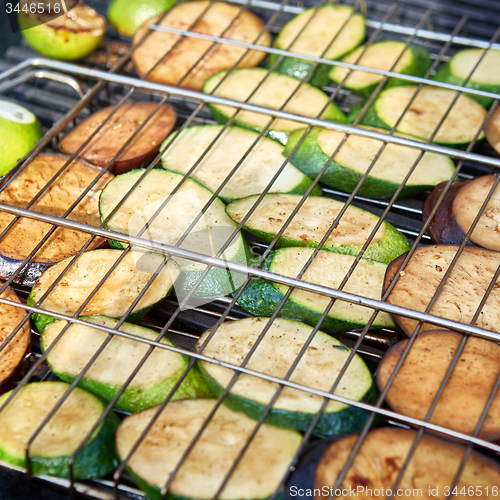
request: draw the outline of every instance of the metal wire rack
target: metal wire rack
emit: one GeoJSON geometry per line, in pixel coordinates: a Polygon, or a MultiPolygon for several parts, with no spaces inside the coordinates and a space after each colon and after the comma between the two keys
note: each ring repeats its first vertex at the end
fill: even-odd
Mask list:
{"type": "MultiPolygon", "coordinates": [[[[231,298],[220,299],[197,309],[185,311],[176,300],[166,300],[142,321],[159,332],[156,341],[141,340],[151,347],[123,388],[130,382],[155,347],[189,355],[191,363],[158,412],[164,408],[196,359],[215,363],[200,350],[194,352],[194,344],[201,332],[210,327],[210,339],[221,323],[249,316],[235,304],[251,277],[265,278],[291,287],[241,366],[218,361],[220,365],[233,369],[236,375],[218,400],[219,406],[241,372],[278,383],[279,388],[256,426],[260,426],[284,387],[299,389],[325,398],[321,410],[303,437],[303,442],[280,486],[286,485],[307,443],[315,440],[313,430],[328,401],[333,400],[370,411],[370,417],[338,482],[338,487],[376,417],[393,425],[408,426],[419,429],[413,451],[424,432],[433,431],[466,443],[469,454],[474,447],[493,456],[500,452],[500,444],[476,437],[500,382],[499,378],[474,434],[470,436],[429,422],[447,378],[444,382],[426,418],[421,420],[402,415],[384,406],[384,399],[415,338],[411,338],[386,388],[374,405],[349,400],[334,393],[353,356],[359,353],[374,371],[387,348],[401,338],[399,333],[389,329],[374,331],[371,327],[377,313],[383,311],[418,320],[419,326],[426,322],[466,334],[448,370],[448,376],[455,367],[469,334],[500,342],[500,334],[473,326],[430,315],[430,310],[453,266],[449,269],[425,313],[388,304],[385,299],[397,280],[379,301],[347,293],[342,289],[383,221],[388,220],[407,236],[412,245],[402,270],[419,244],[431,242],[426,232],[429,223],[421,223],[422,197],[398,200],[400,191],[425,151],[443,153],[457,160],[456,172],[439,199],[441,203],[455,178],[466,179],[493,172],[500,166],[500,160],[486,145],[472,153],[479,134],[465,151],[385,134],[350,126],[205,94],[180,88],[178,84],[171,87],[138,78],[127,66],[135,47],[129,49],[108,68],[86,61],[85,66],[32,57],[20,62],[27,49],[11,50],[11,61],[18,64],[4,66],[0,78],[0,92],[8,92],[9,98],[31,107],[48,127],[44,137],[5,179],[0,191],[4,190],[27,164],[45,148],[57,148],[59,137],[95,109],[112,104],[114,114],[124,103],[147,99],[160,105],[167,102],[177,110],[179,131],[193,124],[214,123],[206,109],[207,102],[230,105],[237,109],[256,112],[269,117],[269,123],[259,136],[263,136],[275,118],[294,120],[309,128],[317,125],[325,128],[382,140],[383,146],[351,195],[325,188],[324,195],[367,209],[381,218],[337,290],[300,279],[316,254],[336,226],[345,211],[339,213],[305,267],[296,278],[277,275],[259,268],[225,261],[219,257],[252,212],[248,214],[216,256],[209,257],[178,247],[194,225],[190,227],[175,246],[143,238],[144,230],[135,237],[70,220],[67,216],[98,180],[94,181],[61,218],[32,210],[35,199],[23,208],[0,203],[0,210],[16,217],[0,236],[1,240],[20,216],[87,233],[90,239],[71,261],[76,261],[97,236],[129,243],[123,255],[130,251],[131,245],[194,261],[201,261],[209,267],[221,267],[247,276],[241,289],[231,298]],[[352,353],[329,391],[316,390],[291,381],[291,376],[308,344],[304,345],[285,378],[278,378],[246,368],[249,359],[294,288],[309,291],[328,297],[331,301],[311,334],[311,341],[336,299],[366,306],[374,311],[363,331],[349,332],[337,337],[352,348],[352,353]],[[421,151],[402,185],[388,202],[358,196],[357,192],[387,144],[402,144],[421,151]],[[159,342],[164,335],[178,343],[173,347],[159,342]]],[[[353,12],[362,12],[367,17],[368,45],[385,38],[424,45],[431,53],[435,62],[423,79],[290,52],[193,32],[152,26],[151,30],[164,30],[186,37],[202,38],[216,44],[227,44],[278,55],[299,57],[314,63],[356,69],[382,75],[383,79],[364,106],[361,116],[381,90],[388,77],[395,76],[422,86],[428,84],[432,72],[458,49],[466,47],[499,48],[500,30],[484,30],[485,20],[479,11],[470,11],[470,19],[460,14],[465,7],[461,5],[445,13],[403,2],[399,5],[380,1],[357,1],[353,12]]],[[[142,496],[125,472],[128,456],[111,477],[85,482],[42,476],[37,479],[95,498],[137,498],[142,496]]],[[[266,22],[263,31],[277,33],[285,22],[306,8],[284,0],[280,3],[263,0],[234,0],[243,9],[255,12],[266,22]]],[[[28,367],[17,388],[33,380],[46,379],[52,377],[45,363],[48,352],[38,352],[35,342],[28,367]]],[[[265,259],[325,170],[325,166],[272,243],[268,246],[249,237],[259,265],[265,259]]],[[[348,110],[357,100],[340,85],[324,88],[341,109],[348,110]]],[[[50,231],[37,245],[15,273],[0,287],[0,293],[10,284],[25,298],[26,290],[14,283],[17,276],[50,236],[50,231]]],[[[74,316],[48,312],[34,306],[16,305],[32,312],[39,312],[80,324],[88,324],[77,315],[97,292],[96,288],[74,316]]],[[[115,329],[93,325],[110,334],[106,341],[68,390],[69,394],[113,335],[138,339],[118,330],[123,318],[115,329]]],[[[464,93],[496,98],[500,96],[464,87],[432,82],[436,86],[464,93]]],[[[250,153],[251,147],[203,209],[207,209],[250,153]]],[[[250,437],[219,489],[219,494],[250,443],[250,437]]],[[[148,173],[171,145],[171,140],[145,169],[148,173]]],[[[459,249],[455,262],[467,243],[478,220],[478,216],[459,249]]],[[[39,198],[64,169],[66,165],[37,193],[39,198]]],[[[0,347],[0,352],[28,319],[28,316],[0,347]]],[[[131,312],[146,291],[147,285],[139,294],[126,314],[131,312]]],[[[264,192],[263,196],[289,161],[290,154],[264,192]]],[[[122,149],[128,145],[153,116],[154,111],[122,149]]],[[[120,393],[108,405],[105,413],[93,430],[113,407],[120,393]]],[[[496,3],[483,0],[485,7],[498,10],[496,3]]],[[[101,176],[113,166],[118,154],[103,170],[101,176]]],[[[498,178],[483,206],[483,211],[498,183],[498,178]]],[[[47,290],[46,297],[63,276],[64,272],[47,290]]],[[[1,462],[1,467],[23,470],[5,462],[1,462]]],[[[50,412],[49,418],[63,402],[64,398],[50,412]]],[[[218,138],[232,122],[234,117],[223,127],[218,138]]],[[[316,9],[326,2],[322,0],[313,4],[316,9]]],[[[115,41],[130,42],[113,34],[115,41]]],[[[490,290],[500,273],[500,267],[493,279],[490,290]]],[[[397,480],[401,480],[409,455],[397,480]]],[[[455,484],[467,458],[465,454],[455,484]]],[[[149,286],[161,270],[155,270],[149,286]]],[[[485,295],[475,316],[487,300],[485,295]]],[[[0,299],[0,303],[14,304],[6,299],[0,299]]],[[[31,444],[44,425],[30,439],[31,444]]],[[[251,210],[256,210],[262,196],[251,210]]],[[[84,148],[84,144],[68,163],[84,148]]],[[[126,196],[134,196],[133,188],[126,196]]],[[[496,100],[487,117],[496,107],[496,100]]],[[[191,292],[200,284],[203,275],[191,292]]],[[[28,465],[27,474],[33,476],[28,465]]],[[[197,167],[196,163],[186,177],[197,167]]]]}

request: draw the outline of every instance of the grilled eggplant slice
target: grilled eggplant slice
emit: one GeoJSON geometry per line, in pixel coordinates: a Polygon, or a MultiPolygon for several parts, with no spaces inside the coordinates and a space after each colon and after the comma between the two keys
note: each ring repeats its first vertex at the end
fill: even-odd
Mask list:
{"type": "MultiPolygon", "coordinates": [[[[463,182],[457,182],[451,186],[428,228],[428,232],[436,243],[455,244],[460,244],[465,237],[493,186],[497,175],[490,175],[463,182]]],[[[497,187],[491,197],[471,235],[469,243],[492,250],[500,251],[500,188],[497,187]]],[[[434,190],[424,204],[423,216],[424,222],[429,218],[429,214],[445,186],[444,182],[434,190]]]]}
{"type": "MultiPolygon", "coordinates": [[[[455,91],[433,87],[423,87],[412,101],[419,87],[414,85],[393,87],[383,90],[361,119],[360,124],[391,130],[404,113],[403,117],[397,126],[396,131],[400,133],[412,136],[424,141],[428,140],[438,127],[442,119],[446,116],[433,139],[435,143],[464,150],[480,130],[486,117],[487,112],[485,108],[475,101],[462,93],[453,105],[449,114],[448,110],[456,96],[455,91]],[[411,106],[405,111],[411,100],[411,106]]],[[[484,131],[480,132],[478,139],[484,138],[484,131]]],[[[350,118],[354,118],[354,114],[350,114],[350,118]]]]}
{"type": "MultiPolygon", "coordinates": [[[[127,103],[121,106],[111,118],[83,150],[79,152],[78,156],[102,167],[107,165],[155,109],[156,103],[127,103]]],[[[161,143],[174,127],[176,120],[176,113],[170,105],[163,104],[149,120],[145,126],[115,161],[111,169],[114,173],[122,173],[132,169],[145,166],[159,149],[161,143]]],[[[73,155],[113,111],[115,106],[110,106],[91,115],[81,122],[60,141],[59,146],[61,152],[73,155]]]]}
{"type": "Polygon", "coordinates": [[[168,85],[174,85],[195,90],[201,90],[205,80],[219,71],[231,68],[236,65],[241,68],[256,67],[266,56],[266,52],[255,50],[247,51],[247,49],[233,45],[217,43],[187,36],[174,47],[181,37],[175,34],[157,30],[150,32],[150,26],[158,23],[166,28],[187,29],[193,32],[269,47],[272,39],[267,32],[262,33],[264,25],[256,15],[247,10],[241,12],[241,7],[220,1],[196,0],[176,5],[161,20],[162,14],[148,21],[136,31],[133,41],[133,46],[138,45],[132,53],[132,58],[137,71],[141,77],[147,76],[148,80],[168,85]],[[146,33],[148,37],[139,45],[146,33]]]}
{"type": "MultiPolygon", "coordinates": [[[[493,492],[497,490],[500,483],[500,469],[497,463],[474,451],[469,456],[462,471],[455,490],[451,490],[454,479],[466,451],[464,446],[453,444],[438,438],[424,434],[408,464],[397,487],[393,492],[398,497],[445,500],[450,494],[457,498],[470,498],[470,487],[473,491],[472,496],[482,496],[488,498],[497,498],[493,492]],[[477,495],[476,491],[480,491],[482,495],[477,495]]],[[[336,497],[345,500],[353,497],[349,493],[350,488],[354,490],[357,499],[370,499],[385,495],[394,485],[417,435],[417,431],[392,427],[384,427],[370,431],[366,436],[344,480],[341,484],[342,493],[336,497]]],[[[358,439],[359,435],[350,435],[335,442],[330,446],[320,460],[315,473],[315,488],[328,494],[334,486],[358,439]]],[[[315,498],[325,498],[318,494],[315,498]]]]}
{"type": "MultiPolygon", "coordinates": [[[[18,374],[23,369],[23,362],[26,355],[29,351],[30,339],[30,328],[29,321],[26,321],[14,336],[0,352],[0,391],[3,392],[11,388],[18,374]]],[[[23,309],[14,305],[0,303],[0,320],[1,324],[0,335],[0,345],[2,345],[18,326],[26,316],[27,312],[23,309]]],[[[14,303],[21,303],[13,289],[8,286],[1,295],[1,298],[8,300],[14,303]]]]}
{"type": "MultiPolygon", "coordinates": [[[[353,6],[327,3],[320,7],[308,8],[286,23],[274,41],[274,47],[280,49],[316,57],[321,57],[332,60],[337,59],[348,53],[361,43],[365,35],[365,18],[359,13],[355,13],[353,6]]],[[[306,78],[313,85],[320,87],[327,85],[329,80],[328,73],[333,66],[322,64],[318,65],[315,70],[308,75],[314,63],[308,61],[290,57],[284,57],[274,71],[302,80],[306,78]]],[[[279,56],[271,53],[268,60],[268,67],[272,66],[279,56]]]]}
{"type": "MultiPolygon", "coordinates": [[[[301,279],[310,282],[336,289],[347,274],[355,259],[353,256],[324,251],[320,251],[309,266],[301,279]]],[[[288,290],[287,286],[260,279],[254,279],[245,288],[238,301],[239,305],[250,313],[259,316],[271,316],[278,306],[288,290]]],[[[295,288],[278,314],[283,317],[293,318],[313,326],[317,324],[329,303],[331,298],[295,288]]],[[[386,265],[382,263],[361,258],[342,291],[380,300],[386,265]]],[[[365,326],[373,313],[372,309],[347,302],[337,300],[329,311],[320,328],[329,333],[344,332],[353,329],[360,329],[365,326]]],[[[289,247],[271,253],[262,267],[274,273],[291,277],[296,277],[312,255],[314,249],[289,247]]],[[[387,313],[379,312],[372,325],[373,328],[389,327],[395,326],[387,313]]]]}
{"type": "MultiPolygon", "coordinates": [[[[333,199],[311,196],[306,200],[276,243],[275,248],[294,246],[316,247],[333,223],[344,204],[333,199]]],[[[329,251],[353,255],[358,254],[378,221],[377,216],[351,205],[347,209],[337,226],[332,232],[322,248],[329,251]]],[[[257,208],[245,223],[244,229],[269,243],[273,240],[302,198],[300,195],[278,194],[265,195],[257,208]]],[[[364,253],[365,258],[388,263],[409,249],[408,242],[402,233],[384,221],[364,253]]],[[[226,208],[226,213],[239,224],[257,201],[258,196],[250,196],[229,204],[226,208]]]]}
{"type": "MultiPolygon", "coordinates": [[[[372,44],[368,48],[362,46],[350,53],[342,59],[343,62],[371,68],[383,70],[403,74],[424,77],[431,65],[432,60],[428,51],[424,47],[417,45],[411,45],[406,48],[406,43],[401,41],[387,40],[372,44]]],[[[382,75],[360,71],[353,71],[339,66],[335,66],[330,69],[329,77],[339,85],[347,77],[343,87],[363,96],[368,96],[372,93],[383,78],[382,75]]],[[[386,87],[411,84],[410,82],[393,77],[389,77],[386,83],[386,87]]]]}
{"type": "MultiPolygon", "coordinates": [[[[124,315],[142,290],[160,267],[165,257],[159,254],[130,251],[110,274],[80,314],[85,315],[103,315],[118,319],[124,315]]],[[[70,315],[74,315],[122,254],[120,250],[104,249],[81,254],[39,306],[45,310],[70,315]]],[[[169,294],[179,274],[178,265],[170,259],[161,269],[156,277],[128,317],[129,322],[140,318],[169,294]]],[[[71,257],[47,269],[37,281],[28,298],[28,305],[35,305],[54,282],[58,280],[72,258],[71,257]]],[[[47,324],[54,321],[54,317],[34,312],[32,319],[40,334],[47,324]]]]}
{"type": "MultiPolygon", "coordinates": [[[[163,402],[188,365],[189,361],[188,357],[156,346],[141,368],[115,403],[115,409],[127,412],[136,412],[163,402]]],[[[56,341],[47,355],[47,362],[54,373],[63,380],[71,383],[78,376],[109,336],[106,332],[90,326],[78,324],[71,324],[60,339],[56,339],[66,325],[67,321],[57,320],[47,325],[41,337],[41,344],[43,352],[56,341]]],[[[117,335],[114,335],[83,376],[78,385],[108,402],[113,399],[146,354],[150,344],[117,335]]],[[[207,396],[211,395],[202,378],[197,367],[192,367],[172,397],[173,400],[207,396]]],[[[153,341],[157,339],[158,333],[150,329],[123,322],[119,330],[140,338],[153,341]]],[[[103,316],[88,316],[81,319],[114,329],[119,321],[103,316]]],[[[174,345],[164,337],[160,342],[167,345],[174,345]]]]}
{"type": "MultiPolygon", "coordinates": [[[[429,422],[466,434],[473,434],[500,372],[500,347],[497,343],[476,337],[469,337],[432,414],[429,422]]],[[[417,336],[387,393],[386,402],[399,413],[423,420],[430,408],[462,339],[462,335],[455,332],[444,330],[432,330],[417,336]]],[[[380,391],[384,390],[409,340],[403,340],[391,348],[383,358],[377,373],[377,381],[380,391]]],[[[483,439],[494,441],[500,438],[500,393],[496,393],[478,436],[483,439]]]]}
{"type": "MultiPolygon", "coordinates": [[[[214,497],[243,447],[254,430],[256,422],[242,413],[234,411],[223,405],[218,408],[169,486],[169,498],[209,500],[214,497]]],[[[216,403],[212,398],[171,402],[165,407],[127,463],[127,468],[138,485],[153,500],[161,500],[160,492],[216,403]]],[[[271,496],[279,486],[302,440],[298,432],[280,428],[264,423],[257,431],[255,436],[220,494],[222,500],[236,500],[265,499],[271,496]]],[[[126,457],[159,408],[151,408],[125,418],[118,429],[116,436],[116,448],[120,459],[126,457]]]]}
{"type": "MultiPolygon", "coordinates": [[[[155,169],[149,172],[105,225],[108,229],[135,236],[148,224],[147,230],[142,237],[151,241],[175,245],[189,228],[204,207],[212,197],[213,193],[193,179],[168,171],[155,169]],[[169,200],[156,219],[149,224],[149,220],[166,200],[169,200]],[[172,196],[172,192],[182,182],[180,188],[172,196]]],[[[226,214],[223,202],[216,198],[191,230],[179,247],[209,256],[216,255],[235,230],[236,225],[226,214]]],[[[240,274],[232,273],[226,269],[212,267],[193,294],[196,299],[210,300],[230,294],[241,285],[245,278],[240,274]]],[[[120,175],[107,185],[100,198],[101,217],[103,222],[145,172],[139,169],[120,175]]],[[[177,297],[184,297],[191,290],[206,268],[206,263],[177,259],[183,271],[175,286],[177,297]]],[[[221,257],[228,261],[243,263],[247,263],[247,245],[241,234],[237,234],[221,257]]],[[[114,247],[123,248],[127,245],[119,242],[109,241],[114,247]]]]}
{"type": "MultiPolygon", "coordinates": [[[[74,388],[34,440],[30,447],[30,461],[33,473],[70,478],[69,462],[73,453],[83,444],[83,440],[97,422],[105,410],[105,405],[99,398],[79,388],[74,388]]],[[[27,466],[25,448],[33,434],[55,406],[64,396],[70,385],[64,382],[41,382],[24,385],[0,413],[0,458],[15,465],[23,467],[27,466]]],[[[114,469],[117,462],[113,444],[113,439],[120,420],[111,411],[96,429],[89,440],[78,454],[73,465],[73,479],[88,479],[101,477],[114,469]]],[[[0,399],[0,406],[4,403],[11,393],[6,393],[0,399]]]]}
{"type": "MultiPolygon", "coordinates": [[[[277,377],[284,377],[292,365],[298,353],[311,335],[313,328],[297,321],[278,318],[272,324],[247,364],[246,368],[277,377]]],[[[302,385],[329,392],[352,351],[330,335],[317,331],[289,380],[302,385]]],[[[225,323],[219,327],[204,349],[203,354],[214,359],[240,365],[268,323],[268,318],[256,317],[225,323]]],[[[304,391],[285,387],[267,417],[266,422],[281,427],[305,431],[309,428],[324,399],[304,391]]],[[[276,383],[241,373],[223,403],[258,420],[279,387],[276,383]]],[[[331,400],[315,427],[315,433],[331,436],[354,432],[361,429],[369,415],[367,411],[331,400]]],[[[370,372],[361,358],[356,354],[343,375],[335,394],[355,401],[374,402],[377,396],[370,372]]],[[[205,378],[212,389],[214,396],[219,397],[234,375],[234,371],[214,363],[203,361],[198,363],[205,378]]],[[[210,328],[200,338],[196,346],[202,346],[211,332],[210,328]]]]}
{"type": "MultiPolygon", "coordinates": [[[[500,263],[500,253],[475,247],[465,247],[431,309],[430,314],[466,324],[471,322],[500,263]]],[[[385,278],[384,285],[385,291],[399,272],[398,280],[387,299],[389,303],[422,312],[425,311],[459,247],[454,245],[434,245],[418,248],[414,253],[404,270],[400,271],[400,267],[405,255],[401,256],[389,265],[385,278]]],[[[498,280],[489,295],[476,321],[475,326],[500,333],[500,280],[498,280]]],[[[419,321],[402,316],[393,316],[397,323],[408,336],[412,336],[419,321]]],[[[424,323],[420,331],[435,329],[435,325],[424,323]]]]}
{"type": "MultiPolygon", "coordinates": [[[[74,159],[32,206],[31,210],[61,217],[97,176],[101,173],[101,169],[83,160],[74,159]]],[[[32,199],[63,166],[70,159],[66,155],[47,153],[40,154],[27,165],[5,188],[0,194],[0,202],[24,208],[32,199]]],[[[2,238],[0,242],[0,278],[7,279],[19,268],[21,263],[27,257],[53,226],[43,222],[27,218],[20,218],[2,238]]],[[[15,282],[31,287],[43,271],[55,263],[77,253],[89,238],[89,234],[66,228],[58,227],[16,278],[15,282]]],[[[94,226],[99,226],[98,196],[101,190],[114,176],[105,172],[83,199],[66,218],[94,226]]],[[[15,217],[3,211],[0,214],[0,232],[5,230],[15,217]]],[[[89,250],[102,246],[106,240],[102,238],[95,238],[90,245],[89,250]]]]}
{"type": "MultiPolygon", "coordinates": [[[[321,178],[321,182],[336,189],[348,192],[353,191],[383,145],[382,141],[352,134],[348,137],[327,168],[321,178]]],[[[420,151],[412,148],[394,144],[387,144],[356,194],[371,198],[384,199],[392,197],[416,161],[420,151]]],[[[314,179],[320,173],[337,149],[344,137],[344,133],[318,127],[314,127],[307,135],[292,157],[292,162],[302,171],[314,179]]],[[[453,161],[448,156],[425,152],[400,193],[401,197],[413,195],[437,185],[441,182],[447,180],[453,175],[455,168],[453,161]]],[[[306,132],[303,128],[290,134],[284,154],[290,154],[306,132]]],[[[372,129],[381,133],[388,133],[382,129],[372,129]]]]}
{"type": "MultiPolygon", "coordinates": [[[[296,79],[260,68],[246,69],[220,72],[206,81],[203,87],[203,93],[243,102],[247,101],[252,104],[273,109],[281,109],[285,111],[303,116],[316,118],[320,115],[321,119],[343,123],[347,123],[347,119],[344,114],[333,102],[329,102],[328,95],[321,90],[307,83],[302,83],[296,79]]],[[[259,132],[266,128],[272,120],[266,135],[286,146],[288,135],[294,130],[305,127],[303,123],[282,119],[273,120],[269,115],[246,111],[239,111],[232,123],[238,126],[259,132]]],[[[213,103],[206,103],[209,109],[215,119],[220,123],[226,123],[237,111],[234,107],[213,103]]]]}
{"type": "MultiPolygon", "coordinates": [[[[224,126],[210,125],[187,127],[178,136],[162,157],[162,164],[165,169],[183,174],[187,173],[195,163],[199,162],[191,176],[214,192],[244,157],[243,162],[238,166],[237,170],[219,194],[223,201],[228,202],[253,194],[261,194],[284,163],[284,148],[276,142],[264,137],[254,144],[260,134],[238,127],[228,127],[217,140],[215,144],[211,145],[224,126]],[[209,146],[211,150],[201,159],[209,146]]],[[[292,164],[288,163],[270,188],[270,192],[285,192],[303,194],[313,182],[292,164]]],[[[315,186],[311,194],[321,196],[321,188],[315,186]]],[[[162,146],[170,142],[178,132],[174,132],[162,146]]]]}

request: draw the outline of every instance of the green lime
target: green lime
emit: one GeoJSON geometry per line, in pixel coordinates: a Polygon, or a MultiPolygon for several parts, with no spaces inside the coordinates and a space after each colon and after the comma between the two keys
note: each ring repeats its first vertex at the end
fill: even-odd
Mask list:
{"type": "Polygon", "coordinates": [[[81,4],[78,4],[65,14],[41,24],[40,19],[43,15],[25,13],[21,10],[18,16],[18,22],[22,35],[30,46],[42,55],[55,59],[66,60],[75,60],[83,58],[96,49],[106,32],[107,21],[92,8],[81,4]]]}
{"type": "Polygon", "coordinates": [[[127,36],[133,36],[137,29],[147,21],[152,18],[170,9],[175,0],[112,0],[107,11],[107,16],[108,20],[116,29],[121,34],[127,36]]]}
{"type": "Polygon", "coordinates": [[[14,167],[19,159],[29,152],[38,140],[42,137],[43,133],[42,129],[35,115],[25,108],[8,101],[0,100],[0,175],[4,174],[14,167]]]}

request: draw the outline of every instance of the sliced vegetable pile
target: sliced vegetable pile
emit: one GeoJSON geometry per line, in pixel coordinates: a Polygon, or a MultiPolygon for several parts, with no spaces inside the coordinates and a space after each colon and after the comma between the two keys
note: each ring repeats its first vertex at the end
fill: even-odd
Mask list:
{"type": "MultiPolygon", "coordinates": [[[[297,355],[311,336],[313,328],[299,322],[281,318],[274,320],[247,364],[246,368],[280,378],[284,378],[294,362],[297,355]]],[[[330,336],[318,330],[307,347],[300,361],[289,380],[328,393],[348,359],[351,350],[330,336]]],[[[225,323],[218,328],[203,351],[204,355],[239,366],[256,342],[269,320],[258,317],[225,323]]],[[[306,431],[321,408],[324,398],[285,386],[265,421],[276,426],[306,431]]],[[[230,407],[258,420],[278,389],[278,384],[246,374],[240,374],[224,402],[230,407]]],[[[368,412],[331,400],[315,427],[315,433],[331,436],[355,431],[361,428],[368,417],[368,412]]],[[[338,384],[335,394],[356,401],[373,402],[376,397],[371,374],[360,357],[355,354],[338,384]]],[[[216,397],[227,387],[235,372],[216,364],[204,361],[198,365],[216,397]]],[[[207,330],[199,339],[197,347],[201,347],[209,338],[211,330],[207,330]]]]}
{"type": "Polygon", "coordinates": [[[218,72],[235,66],[244,68],[257,66],[266,56],[265,52],[256,50],[248,51],[244,48],[233,45],[218,43],[214,45],[211,41],[187,36],[179,42],[180,35],[159,30],[150,31],[150,26],[158,23],[165,28],[188,29],[192,32],[231,39],[253,44],[267,46],[271,45],[271,36],[264,30],[264,24],[260,19],[248,10],[241,11],[241,7],[220,1],[196,0],[175,5],[165,16],[161,14],[143,24],[136,32],[133,39],[133,46],[137,46],[131,55],[136,69],[140,76],[159,83],[197,90],[201,90],[204,83],[208,78],[218,72]]]}
{"type": "MultiPolygon", "coordinates": [[[[60,173],[59,172],[70,159],[67,155],[45,153],[36,156],[0,193],[0,202],[23,208],[43,189],[47,187],[46,191],[31,206],[31,210],[61,217],[69,209],[98,176],[102,175],[68,216],[69,219],[95,226],[99,226],[98,198],[102,189],[114,176],[108,172],[102,173],[101,169],[83,160],[75,159],[60,173]],[[57,180],[49,182],[57,174],[57,180]]],[[[54,226],[28,217],[18,219],[0,241],[0,277],[6,279],[19,269],[21,264],[54,226]]],[[[62,227],[58,227],[26,265],[16,278],[16,282],[29,286],[33,285],[42,272],[53,264],[77,253],[90,238],[89,234],[62,227]]],[[[4,231],[14,219],[13,215],[0,211],[0,231],[4,231]]],[[[93,239],[88,248],[92,250],[102,245],[105,240],[98,237],[93,239]]]]}

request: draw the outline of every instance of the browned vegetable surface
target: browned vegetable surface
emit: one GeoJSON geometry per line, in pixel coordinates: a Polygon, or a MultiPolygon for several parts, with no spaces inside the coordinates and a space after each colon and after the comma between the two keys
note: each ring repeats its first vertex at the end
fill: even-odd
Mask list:
{"type": "MultiPolygon", "coordinates": [[[[126,103],[115,112],[110,119],[82,151],[78,153],[78,156],[102,167],[107,165],[155,109],[156,103],[126,103]]],[[[111,168],[113,172],[119,174],[135,168],[143,167],[159,150],[161,143],[168,135],[174,127],[176,120],[176,113],[170,105],[164,104],[159,108],[142,129],[116,160],[111,168]]],[[[114,110],[114,106],[110,106],[95,113],[84,120],[64,137],[59,144],[61,152],[69,154],[74,154],[114,110]]]]}
{"type": "Polygon", "coordinates": [[[500,106],[497,106],[490,116],[485,126],[486,139],[494,150],[500,155],[500,106]]]}
{"type": "MultiPolygon", "coordinates": [[[[476,247],[466,247],[455,264],[437,299],[430,310],[430,314],[467,324],[471,322],[500,263],[500,253],[476,247]]],[[[399,272],[398,280],[387,299],[389,303],[422,312],[425,311],[452,261],[459,247],[454,245],[434,245],[418,248],[414,253],[404,270],[399,271],[406,254],[400,256],[388,266],[384,282],[385,291],[399,272]]],[[[489,330],[500,332],[500,279],[492,289],[475,322],[476,326],[489,330]]],[[[393,316],[397,323],[409,337],[414,333],[418,321],[402,316],[393,316]]],[[[435,329],[435,325],[424,323],[420,331],[435,329]]]]}
{"type": "MultiPolygon", "coordinates": [[[[83,160],[74,160],[58,177],[32,206],[32,210],[55,216],[62,216],[99,174],[101,169],[83,160]]],[[[64,165],[69,158],[64,155],[47,153],[38,155],[31,163],[26,166],[0,194],[0,202],[19,207],[25,207],[32,199],[64,165]]],[[[18,220],[0,240],[0,278],[7,278],[15,272],[23,261],[50,230],[53,225],[32,219],[23,217],[18,220]]],[[[16,282],[31,286],[47,267],[76,253],[85,243],[90,238],[89,234],[66,228],[58,227],[16,278],[16,282]]],[[[100,224],[98,205],[99,194],[103,187],[113,178],[112,174],[106,172],[97,182],[83,199],[66,218],[95,226],[100,224]]],[[[3,211],[0,214],[0,232],[4,231],[15,217],[3,211]]],[[[89,250],[97,248],[106,241],[102,238],[95,238],[89,246],[89,250]]]]}
{"type": "MultiPolygon", "coordinates": [[[[432,414],[429,422],[467,434],[473,434],[500,372],[500,346],[494,342],[471,336],[467,341],[461,353],[432,414]]],[[[431,406],[463,337],[455,332],[444,330],[432,330],[417,336],[386,395],[386,402],[399,413],[423,420],[431,406]]],[[[377,373],[377,381],[380,391],[384,390],[409,340],[405,339],[392,347],[383,358],[377,373]]],[[[497,392],[479,433],[480,438],[491,440],[500,439],[500,393],[497,392]]]]}
{"type": "MultiPolygon", "coordinates": [[[[395,491],[394,498],[444,499],[453,491],[458,493],[452,497],[468,499],[476,494],[476,487],[481,490],[482,498],[497,498],[500,481],[500,468],[495,462],[473,451],[468,459],[457,484],[457,490],[450,490],[466,449],[467,448],[424,434],[415,451],[395,491]]],[[[390,427],[374,429],[367,434],[341,486],[347,495],[342,494],[335,497],[341,499],[386,498],[391,494],[381,493],[381,487],[386,491],[392,488],[416,437],[417,431],[390,427]],[[355,489],[357,495],[349,495],[349,488],[355,489]]],[[[352,450],[358,439],[358,435],[350,435],[335,442],[329,447],[319,462],[315,475],[315,489],[333,487],[352,450]]],[[[318,494],[315,498],[328,498],[318,494]]]]}
{"type": "MultiPolygon", "coordinates": [[[[138,46],[131,55],[138,74],[142,77],[152,70],[146,79],[168,85],[176,85],[187,75],[185,79],[180,83],[180,87],[196,90],[201,90],[206,79],[220,71],[231,68],[236,64],[238,68],[247,68],[257,66],[266,56],[265,52],[247,49],[233,45],[213,42],[192,37],[185,37],[174,47],[182,36],[164,31],[152,31],[142,44],[137,45],[150,30],[150,26],[159,22],[163,14],[147,22],[135,33],[132,44],[138,46]]],[[[247,43],[270,46],[271,38],[268,32],[262,33],[264,25],[260,19],[248,10],[241,12],[241,7],[223,2],[213,2],[196,0],[179,4],[170,10],[160,22],[162,26],[231,39],[247,43]]]]}
{"type": "MultiPolygon", "coordinates": [[[[27,320],[18,331],[0,352],[0,393],[5,392],[11,388],[15,378],[22,367],[24,358],[28,351],[30,340],[30,324],[27,320]]],[[[0,347],[6,341],[27,314],[25,310],[13,305],[0,303],[0,347]]],[[[1,294],[1,298],[14,302],[21,303],[15,292],[8,286],[5,291],[1,294]]]]}
{"type": "MultiPolygon", "coordinates": [[[[461,243],[472,225],[483,204],[489,195],[497,176],[493,174],[476,178],[469,181],[454,184],[446,195],[427,230],[436,243],[461,243]]],[[[497,187],[492,194],[471,235],[470,242],[475,245],[494,250],[500,250],[500,189],[497,187]]],[[[444,183],[435,189],[427,199],[424,205],[423,216],[425,221],[429,216],[430,211],[437,201],[437,199],[444,188],[444,183]]]]}

